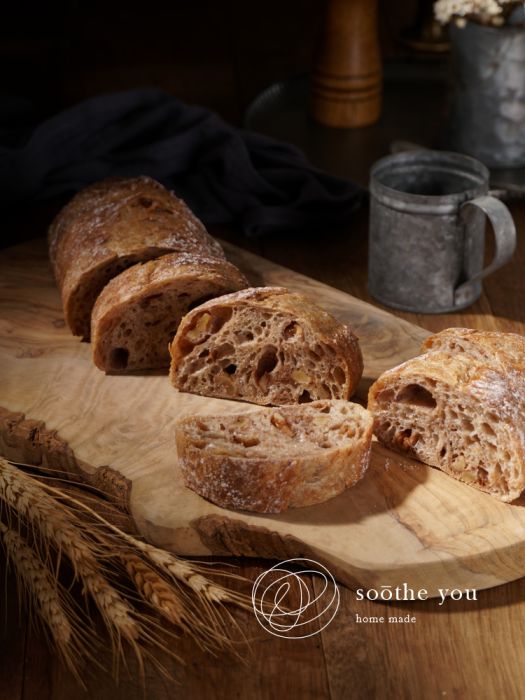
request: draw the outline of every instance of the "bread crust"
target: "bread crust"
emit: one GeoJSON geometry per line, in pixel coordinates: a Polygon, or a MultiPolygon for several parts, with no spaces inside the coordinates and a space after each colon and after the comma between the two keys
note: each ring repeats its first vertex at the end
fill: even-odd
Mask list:
{"type": "MultiPolygon", "coordinates": [[[[280,347],[281,338],[277,337],[279,329],[271,326],[275,319],[287,319],[298,326],[302,333],[308,331],[311,344],[307,347],[298,340],[294,350],[298,359],[306,353],[315,353],[316,345],[318,350],[330,354],[329,360],[332,368],[338,367],[341,371],[341,382],[337,386],[337,393],[318,395],[318,385],[324,384],[324,377],[317,375],[315,365],[308,378],[316,384],[305,385],[312,399],[329,398],[350,398],[355,391],[363,370],[363,361],[358,339],[349,328],[301,295],[290,293],[286,288],[271,287],[245,289],[210,301],[193,310],[182,321],[170,348],[172,358],[170,376],[173,385],[180,390],[225,398],[245,400],[263,405],[279,405],[298,402],[290,397],[290,387],[295,387],[294,383],[286,373],[286,368],[283,362],[281,378],[274,372],[267,389],[253,382],[243,388],[235,380],[222,381],[222,375],[217,375],[213,383],[204,391],[188,388],[185,378],[189,336],[204,314],[219,315],[232,312],[240,313],[247,310],[247,316],[254,317],[258,314],[265,315],[271,331],[265,340],[266,346],[280,347]]],[[[247,344],[236,350],[240,356],[253,346],[247,344]]],[[[257,345],[253,345],[254,353],[258,352],[257,345]]],[[[198,349],[206,347],[205,341],[198,349]]]]}
{"type": "Polygon", "coordinates": [[[373,422],[371,415],[361,406],[345,401],[316,401],[303,405],[257,410],[249,413],[218,416],[192,416],[179,421],[176,426],[176,440],[179,463],[187,486],[205,498],[224,508],[265,513],[277,513],[293,507],[303,507],[326,501],[354,485],[362,478],[369,464],[373,422]],[[333,445],[316,446],[307,440],[318,430],[317,439],[321,444],[332,426],[334,432],[333,445]],[[210,440],[210,434],[222,425],[232,440],[224,442],[217,437],[210,440]],[[261,441],[261,449],[250,445],[250,437],[255,433],[261,441]],[[312,423],[316,426],[308,431],[307,426],[312,423]],[[230,444],[232,454],[227,453],[230,444]],[[320,419],[319,427],[314,423],[320,419]]]}
{"type": "Polygon", "coordinates": [[[472,331],[468,329],[448,329],[426,340],[422,347],[429,351],[386,372],[370,387],[368,407],[374,415],[375,433],[379,440],[394,450],[408,454],[506,502],[517,499],[525,488],[525,431],[522,417],[525,406],[525,339],[513,334],[472,331]]]}
{"type": "Polygon", "coordinates": [[[525,337],[512,333],[504,333],[493,331],[483,331],[465,328],[449,328],[430,336],[422,343],[421,352],[437,350],[454,355],[462,352],[483,362],[487,365],[505,372],[512,371],[525,372],[525,337]]]}
{"type": "MultiPolygon", "coordinates": [[[[111,349],[109,336],[130,308],[134,311],[147,307],[150,300],[156,302],[154,326],[160,322],[163,327],[167,324],[170,330],[162,342],[162,348],[149,349],[152,360],[148,363],[136,366],[128,364],[123,370],[142,368],[168,367],[170,363],[168,345],[176,331],[181,317],[203,297],[216,296],[249,286],[248,280],[235,266],[225,260],[189,253],[172,253],[129,268],[112,279],[103,289],[93,307],[91,333],[94,363],[103,371],[119,371],[110,362],[111,349]],[[162,306],[162,301],[170,293],[178,298],[177,311],[178,317],[174,317],[170,309],[162,306]]],[[[150,338],[144,341],[145,349],[152,342],[151,335],[154,329],[140,326],[140,315],[136,314],[134,322],[129,326],[130,342],[149,333],[150,338]]]]}
{"type": "Polygon", "coordinates": [[[90,315],[92,307],[103,286],[114,276],[131,265],[151,259],[170,252],[192,252],[225,259],[222,248],[206,231],[204,227],[183,202],[150,177],[133,178],[112,178],[95,183],[78,193],[61,211],[52,223],[48,231],[49,253],[55,276],[61,295],[66,321],[72,332],[87,339],[90,332],[90,315]]]}

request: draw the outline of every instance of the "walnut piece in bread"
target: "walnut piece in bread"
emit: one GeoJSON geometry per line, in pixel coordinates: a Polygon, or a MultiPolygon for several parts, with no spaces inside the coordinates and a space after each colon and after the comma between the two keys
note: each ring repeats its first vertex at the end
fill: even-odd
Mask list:
{"type": "Polygon", "coordinates": [[[192,213],[184,203],[156,181],[148,177],[107,179],[89,186],[77,194],[60,212],[50,226],[48,237],[50,258],[61,295],[66,321],[73,334],[89,339],[91,311],[97,297],[109,280],[132,265],[149,260],[170,252],[186,252],[224,259],[222,248],[207,232],[203,225],[192,213]]]}
{"type": "Polygon", "coordinates": [[[173,253],[129,268],[111,280],[100,293],[92,312],[92,331],[93,359],[98,368],[107,372],[117,372],[150,368],[168,367],[170,363],[169,344],[175,334],[181,319],[189,310],[208,299],[247,287],[249,282],[236,267],[222,259],[205,257],[194,254],[173,253]]]}
{"type": "Polygon", "coordinates": [[[176,440],[179,462],[187,487],[221,507],[266,513],[277,513],[292,507],[308,506],[325,501],[341,493],[361,479],[369,465],[373,421],[371,415],[360,405],[341,400],[325,400],[303,405],[260,409],[242,414],[190,416],[181,420],[176,424],[176,440]]]}
{"type": "Polygon", "coordinates": [[[446,330],[427,339],[421,348],[427,352],[384,373],[370,388],[368,407],[374,416],[374,431],[379,440],[388,447],[408,454],[506,502],[514,501],[525,489],[525,425],[522,418],[525,407],[525,339],[514,334],[477,331],[459,328],[446,330]]]}
{"type": "Polygon", "coordinates": [[[281,405],[307,402],[318,399],[348,399],[353,393],[362,374],[363,362],[357,338],[346,326],[302,296],[289,293],[285,288],[268,287],[247,289],[212,300],[191,311],[182,321],[170,348],[172,358],[170,374],[173,385],[180,390],[214,397],[243,400],[263,405],[281,405]]]}

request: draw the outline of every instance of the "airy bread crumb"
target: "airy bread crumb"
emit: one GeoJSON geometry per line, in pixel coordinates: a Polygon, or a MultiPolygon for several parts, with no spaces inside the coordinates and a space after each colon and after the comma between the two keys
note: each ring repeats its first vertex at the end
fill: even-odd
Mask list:
{"type": "Polygon", "coordinates": [[[369,465],[373,420],[368,411],[357,404],[341,400],[325,400],[303,405],[264,409],[239,414],[187,417],[176,424],[176,440],[179,463],[187,486],[210,501],[222,507],[258,512],[280,512],[289,508],[316,504],[338,495],[361,479],[369,465]]]}
{"type": "Polygon", "coordinates": [[[172,359],[170,374],[172,382],[178,390],[215,397],[242,400],[263,405],[280,405],[309,402],[320,399],[348,399],[354,392],[363,370],[363,362],[357,338],[346,326],[302,296],[290,293],[285,288],[268,287],[247,289],[214,299],[191,311],[182,321],[170,348],[172,359]]]}
{"type": "Polygon", "coordinates": [[[504,502],[510,502],[519,497],[525,487],[525,434],[522,416],[525,408],[525,339],[518,335],[465,329],[448,329],[424,341],[423,348],[427,352],[384,373],[370,388],[368,407],[374,416],[374,431],[379,440],[388,447],[408,454],[427,464],[441,469],[455,478],[486,492],[504,502]]]}

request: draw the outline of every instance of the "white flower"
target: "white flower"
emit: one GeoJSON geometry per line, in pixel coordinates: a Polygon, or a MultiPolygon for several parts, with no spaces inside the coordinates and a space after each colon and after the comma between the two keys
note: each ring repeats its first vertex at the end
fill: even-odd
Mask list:
{"type": "Polygon", "coordinates": [[[437,20],[442,24],[447,24],[454,18],[468,17],[479,23],[486,24],[496,24],[501,25],[503,22],[503,12],[504,6],[511,3],[517,5],[525,5],[525,2],[516,2],[516,0],[437,0],[434,5],[434,13],[437,20]]]}

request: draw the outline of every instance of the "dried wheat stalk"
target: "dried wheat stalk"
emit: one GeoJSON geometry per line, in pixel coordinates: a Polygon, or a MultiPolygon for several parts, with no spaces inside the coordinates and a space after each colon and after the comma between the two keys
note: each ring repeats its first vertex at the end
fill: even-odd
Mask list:
{"type": "Polygon", "coordinates": [[[142,675],[144,657],[153,658],[149,650],[153,646],[168,652],[161,628],[154,614],[158,613],[176,629],[191,634],[204,649],[215,650],[227,647],[235,648],[231,638],[225,632],[225,623],[233,621],[221,604],[230,603],[251,609],[251,597],[224,588],[206,577],[203,568],[195,566],[147,543],[122,530],[99,513],[97,496],[92,493],[88,495],[37,480],[0,457],[0,515],[3,521],[0,533],[8,556],[19,578],[36,604],[36,610],[47,626],[56,645],[68,665],[78,673],[77,663],[86,649],[87,634],[82,636],[70,601],[64,596],[57,575],[62,558],[71,563],[75,580],[81,584],[84,595],[95,603],[109,633],[113,649],[114,673],[125,641],[134,649],[142,675]],[[32,544],[22,538],[13,523],[26,527],[32,544]],[[127,586],[121,582],[124,574],[127,586]]]}
{"type": "Polygon", "coordinates": [[[83,650],[73,631],[70,617],[65,609],[57,583],[49,570],[35,553],[34,549],[28,545],[23,536],[0,522],[0,536],[6,552],[8,562],[14,570],[28,595],[32,597],[33,603],[49,634],[56,649],[71,670],[75,670],[74,658],[76,654],[83,650]]]}
{"type": "MultiPolygon", "coordinates": [[[[219,649],[230,642],[224,634],[224,621],[235,624],[222,604],[228,603],[247,609],[252,609],[251,597],[233,591],[215,583],[206,576],[206,569],[175,556],[166,551],[148,544],[116,525],[114,512],[118,510],[113,504],[106,503],[100,508],[100,499],[84,494],[77,489],[58,490],[48,482],[45,486],[53,495],[61,498],[83,518],[87,517],[93,527],[100,526],[105,546],[113,539],[113,551],[118,552],[121,562],[143,600],[153,606],[159,614],[166,618],[166,608],[170,608],[170,617],[178,607],[180,619],[178,626],[191,632],[201,646],[211,651],[219,649]],[[164,608],[160,609],[155,602],[157,598],[163,601],[164,608]],[[171,593],[168,603],[167,593],[168,589],[171,593]],[[213,635],[209,630],[213,624],[213,635]]],[[[228,580],[245,580],[241,577],[229,572],[214,571],[215,575],[225,576],[228,580]]],[[[93,537],[98,538],[97,529],[93,529],[93,537]]]]}
{"type": "MultiPolygon", "coordinates": [[[[81,513],[90,517],[94,522],[104,526],[104,539],[114,538],[115,551],[121,550],[121,560],[129,574],[135,570],[137,577],[135,582],[137,589],[145,601],[151,603],[157,594],[161,599],[167,585],[183,604],[179,607],[182,618],[179,626],[190,630],[198,643],[203,647],[211,651],[219,649],[230,643],[224,632],[225,622],[236,624],[223,605],[230,604],[246,609],[253,610],[251,597],[234,591],[217,584],[207,577],[205,568],[186,561],[164,550],[151,545],[128,533],[124,532],[97,512],[90,503],[90,499],[73,497],[69,492],[65,497],[70,506],[78,508],[81,513]],[[146,572],[150,584],[144,585],[146,572]],[[152,581],[156,581],[157,591],[152,588],[152,581]],[[142,554],[142,560],[136,554],[142,554]],[[129,558],[133,563],[128,565],[129,558]],[[140,573],[138,565],[140,560],[140,573]]],[[[230,580],[245,580],[230,572],[218,572],[230,580]]]]}
{"type": "Polygon", "coordinates": [[[50,545],[58,551],[58,560],[64,553],[72,565],[76,579],[81,581],[85,592],[89,593],[97,606],[110,633],[111,639],[117,649],[121,648],[121,639],[125,640],[137,651],[136,646],[140,633],[131,607],[107,580],[100,563],[108,554],[84,535],[74,514],[58,504],[56,500],[44,491],[39,483],[16,468],[3,461],[0,473],[0,494],[4,499],[6,506],[31,527],[34,538],[43,545],[43,549],[48,556],[50,545]]]}

